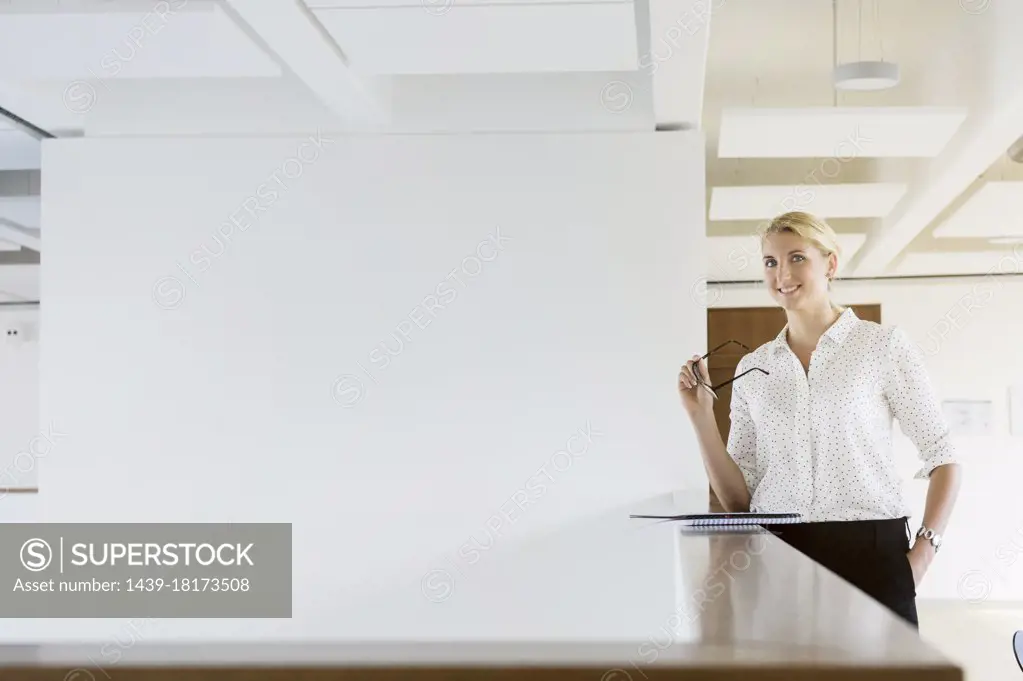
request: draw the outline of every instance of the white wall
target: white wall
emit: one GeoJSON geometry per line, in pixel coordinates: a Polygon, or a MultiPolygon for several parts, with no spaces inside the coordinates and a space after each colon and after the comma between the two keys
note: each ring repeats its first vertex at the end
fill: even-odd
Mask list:
{"type": "MultiPolygon", "coordinates": [[[[837,282],[833,296],[840,304],[881,304],[882,323],[902,326],[920,346],[942,399],[990,400],[994,411],[990,434],[955,437],[956,445],[965,465],[964,484],[942,548],[918,590],[920,599],[952,599],[975,605],[986,602],[1023,600],[1023,506],[1019,502],[1023,487],[1023,437],[1009,434],[1008,389],[1013,382],[1023,382],[1023,358],[1018,349],[1023,330],[1023,280],[1019,277],[983,276],[971,279],[917,280],[866,282],[837,282]]],[[[926,481],[910,480],[918,465],[914,445],[901,434],[897,441],[897,454],[906,479],[905,490],[916,514],[911,523],[914,532],[922,517],[927,489],[926,481]]],[[[760,285],[711,285],[707,298],[720,307],[767,306],[774,304],[760,285]]],[[[1013,255],[991,265],[992,273],[1023,271],[1023,264],[1013,255]]]]}
{"type": "Polygon", "coordinates": [[[1020,668],[1013,651],[1012,640],[1014,632],[1023,628],[1023,608],[1004,604],[965,604],[961,601],[934,601],[918,601],[921,637],[948,658],[961,665],[964,671],[964,681],[1005,681],[1019,679],[1020,668]]]}
{"type": "MultiPolygon", "coordinates": [[[[38,487],[39,462],[51,453],[60,442],[60,432],[41,426],[39,418],[39,311],[36,305],[0,306],[0,412],[3,416],[3,424],[0,428],[0,488],[21,489],[38,487]],[[17,339],[7,334],[9,330],[17,332],[17,339]]],[[[0,491],[0,517],[7,517],[5,510],[27,502],[15,499],[5,491],[0,491]]]]}
{"type": "MultiPolygon", "coordinates": [[[[397,580],[417,581],[436,558],[499,531],[501,542],[519,539],[620,504],[679,488],[706,489],[706,477],[673,381],[682,358],[705,344],[706,320],[681,272],[698,271],[703,263],[703,142],[695,133],[339,138],[316,145],[297,139],[82,139],[45,142],[43,200],[47,254],[42,269],[42,421],[55,420],[68,435],[46,461],[37,517],[46,521],[282,521],[294,523],[294,618],[289,621],[159,621],[152,637],[418,636],[429,629],[429,621],[382,621],[369,609],[337,617],[348,598],[397,580]],[[530,504],[517,511],[512,500],[526,494],[530,504]],[[579,432],[597,433],[585,448],[579,432]]],[[[16,621],[5,627],[7,639],[109,638],[118,621],[16,621]]]]}

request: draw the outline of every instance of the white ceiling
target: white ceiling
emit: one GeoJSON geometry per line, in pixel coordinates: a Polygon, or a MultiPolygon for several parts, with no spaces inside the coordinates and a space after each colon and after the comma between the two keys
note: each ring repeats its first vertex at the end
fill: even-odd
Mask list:
{"type": "Polygon", "coordinates": [[[316,0],[315,17],[343,49],[353,69],[366,74],[416,75],[480,73],[542,73],[634,70],[638,59],[636,13],[632,1],[484,3],[480,0],[453,5],[437,0],[432,4],[388,2],[385,6],[316,0]],[[567,42],[566,28],[577,27],[567,42]]]}
{"type": "Polygon", "coordinates": [[[166,9],[157,8],[158,0],[131,3],[114,1],[105,3],[108,8],[138,8],[131,11],[47,12],[0,12],[0,62],[4,77],[19,80],[75,79],[104,81],[110,79],[165,78],[277,77],[281,75],[281,66],[248,38],[243,30],[215,3],[198,0],[165,0],[166,9]]]}
{"type": "MultiPolygon", "coordinates": [[[[782,210],[807,209],[829,218],[840,232],[846,258],[845,277],[982,272],[1015,246],[989,239],[1023,234],[1021,165],[1005,162],[1004,151],[1023,131],[1023,43],[1012,31],[1023,23],[1023,3],[987,3],[981,12],[967,13],[958,2],[839,0],[837,17],[829,0],[385,0],[52,0],[0,0],[0,106],[53,136],[163,134],[168,135],[289,133],[314,127],[390,133],[504,131],[646,131],[699,127],[707,138],[708,278],[725,281],[759,279],[754,227],[782,210]],[[897,88],[881,93],[837,92],[829,79],[837,51],[838,60],[882,59],[899,63],[903,77],[897,88]]],[[[31,257],[40,244],[38,131],[0,120],[0,300],[38,297],[31,257]]]]}
{"type": "MultiPolygon", "coordinates": [[[[1005,150],[1023,134],[1023,70],[1023,44],[1013,32],[1023,21],[1023,3],[936,3],[931,0],[838,0],[836,13],[830,0],[730,0],[716,5],[708,62],[704,118],[708,141],[708,234],[713,242],[752,233],[757,224],[786,209],[808,210],[828,217],[838,232],[861,242],[842,270],[842,277],[901,276],[986,273],[1017,245],[989,239],[1023,233],[1023,227],[1011,215],[1019,214],[1023,195],[1015,181],[1023,180],[1020,164],[1005,162],[1005,150]],[[835,61],[880,60],[898,62],[902,77],[897,87],[881,92],[836,91],[831,76],[835,61]],[[1012,184],[988,187],[1000,179],[1012,184]]],[[[755,281],[762,273],[755,267],[738,270],[711,264],[710,279],[755,281]]]]}
{"type": "Polygon", "coordinates": [[[933,231],[933,236],[939,238],[1009,238],[1014,237],[1023,238],[1023,180],[1007,181],[990,180],[977,188],[976,192],[969,196],[964,203],[933,231]]]}

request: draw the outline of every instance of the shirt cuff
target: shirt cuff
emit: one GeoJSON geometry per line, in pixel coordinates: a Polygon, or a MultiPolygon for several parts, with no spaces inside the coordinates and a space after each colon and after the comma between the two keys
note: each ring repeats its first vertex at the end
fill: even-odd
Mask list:
{"type": "Polygon", "coordinates": [[[912,479],[928,479],[935,468],[943,465],[960,463],[952,453],[947,451],[928,458],[925,462],[922,468],[919,469],[912,479]]]}

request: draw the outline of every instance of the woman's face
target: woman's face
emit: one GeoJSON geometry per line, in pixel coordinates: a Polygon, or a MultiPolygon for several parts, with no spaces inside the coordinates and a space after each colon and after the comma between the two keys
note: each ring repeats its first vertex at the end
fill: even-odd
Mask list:
{"type": "Polygon", "coordinates": [[[825,257],[815,245],[790,232],[773,233],[764,238],[762,245],[765,284],[774,300],[787,311],[817,307],[828,298],[828,273],[833,273],[838,259],[833,255],[825,257]]]}

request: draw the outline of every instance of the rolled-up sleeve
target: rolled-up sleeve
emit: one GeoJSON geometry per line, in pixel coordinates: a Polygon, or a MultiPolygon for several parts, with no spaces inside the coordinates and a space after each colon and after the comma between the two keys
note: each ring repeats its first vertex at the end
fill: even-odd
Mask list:
{"type": "Polygon", "coordinates": [[[913,443],[923,464],[913,479],[927,479],[934,469],[942,465],[959,463],[948,425],[926,368],[922,354],[906,333],[898,327],[893,327],[889,337],[888,358],[890,379],[886,393],[894,416],[903,432],[913,443]]]}
{"type": "MultiPolygon", "coordinates": [[[[752,418],[747,398],[742,389],[742,380],[732,383],[729,433],[726,448],[729,454],[739,467],[744,477],[748,490],[751,495],[755,492],[759,479],[756,462],[757,443],[755,424],[752,418]]],[[[738,364],[735,375],[739,375],[746,370],[745,356],[738,364]]]]}

